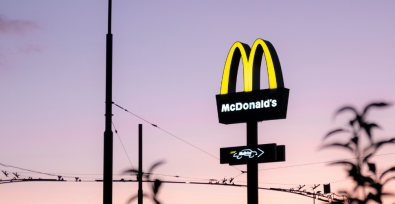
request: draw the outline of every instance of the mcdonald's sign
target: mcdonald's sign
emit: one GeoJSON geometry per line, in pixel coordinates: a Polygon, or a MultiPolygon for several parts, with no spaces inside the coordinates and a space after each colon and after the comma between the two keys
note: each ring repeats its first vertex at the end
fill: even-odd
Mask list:
{"type": "Polygon", "coordinates": [[[273,45],[268,41],[257,39],[251,48],[246,44],[239,42],[234,43],[230,50],[226,60],[221,85],[220,94],[216,95],[218,116],[219,116],[219,122],[223,124],[230,124],[247,122],[252,121],[259,121],[279,119],[285,119],[286,117],[289,93],[289,89],[284,87],[284,82],[279,59],[273,45]],[[267,66],[269,86],[269,89],[260,89],[260,80],[261,64],[263,55],[265,57],[267,66]],[[242,58],[244,78],[244,92],[236,92],[236,84],[238,68],[240,60],[242,58]]]}

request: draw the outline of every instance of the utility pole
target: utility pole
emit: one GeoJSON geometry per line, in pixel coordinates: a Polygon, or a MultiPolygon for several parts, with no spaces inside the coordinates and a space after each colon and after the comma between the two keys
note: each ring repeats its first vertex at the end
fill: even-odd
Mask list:
{"type": "Polygon", "coordinates": [[[319,185],[320,187],[320,184],[316,185],[315,183],[312,188],[313,190],[313,204],[315,204],[316,195],[315,190],[319,185]]]}
{"type": "Polygon", "coordinates": [[[109,0],[108,21],[108,33],[106,37],[106,84],[105,119],[104,145],[104,156],[103,179],[103,204],[112,204],[112,197],[113,163],[113,134],[111,126],[112,122],[112,50],[113,38],[111,32],[111,14],[112,0],[109,0]]]}
{"type": "MultiPolygon", "coordinates": [[[[247,203],[250,204],[258,204],[258,162],[256,161],[249,161],[247,164],[247,203]]],[[[258,131],[257,122],[255,121],[249,121],[251,122],[247,122],[247,146],[250,148],[255,148],[258,144],[258,131]]]]}
{"type": "Polygon", "coordinates": [[[138,204],[143,204],[143,198],[142,181],[142,176],[143,178],[142,169],[142,124],[139,124],[139,162],[138,177],[139,181],[138,198],[138,204]]]}

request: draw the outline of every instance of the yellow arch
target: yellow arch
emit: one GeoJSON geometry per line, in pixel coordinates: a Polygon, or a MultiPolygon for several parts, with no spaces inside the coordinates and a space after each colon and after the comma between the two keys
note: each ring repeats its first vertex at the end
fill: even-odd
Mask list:
{"type": "MultiPolygon", "coordinates": [[[[226,60],[222,81],[220,95],[228,94],[231,68],[232,60],[236,49],[239,49],[241,57],[243,63],[244,79],[244,91],[249,92],[253,90],[253,67],[254,59],[257,53],[256,52],[259,45],[262,47],[264,55],[266,60],[268,73],[269,85],[269,89],[276,89],[278,85],[277,83],[277,79],[275,67],[273,61],[272,55],[268,46],[266,42],[261,39],[257,39],[254,43],[252,47],[250,54],[248,45],[238,42],[234,43],[230,50],[226,60]]],[[[274,47],[271,52],[275,52],[274,47]]],[[[278,68],[279,72],[281,72],[281,68],[278,68]]],[[[275,54],[276,59],[278,54],[275,54]]],[[[282,73],[277,73],[282,76],[282,73]]]]}

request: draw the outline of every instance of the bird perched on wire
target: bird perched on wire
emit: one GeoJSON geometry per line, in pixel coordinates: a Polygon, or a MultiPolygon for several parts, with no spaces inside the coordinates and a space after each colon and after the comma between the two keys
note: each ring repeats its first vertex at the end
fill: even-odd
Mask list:
{"type": "Polygon", "coordinates": [[[305,188],[305,185],[301,186],[303,185],[299,185],[298,190],[301,190],[304,186],[305,188]]]}
{"type": "Polygon", "coordinates": [[[7,178],[9,173],[6,172],[8,171],[3,171],[2,169],[2,172],[7,178]]]}
{"type": "Polygon", "coordinates": [[[13,175],[17,178],[19,178],[20,175],[16,172],[17,173],[13,173],[13,175]]]}

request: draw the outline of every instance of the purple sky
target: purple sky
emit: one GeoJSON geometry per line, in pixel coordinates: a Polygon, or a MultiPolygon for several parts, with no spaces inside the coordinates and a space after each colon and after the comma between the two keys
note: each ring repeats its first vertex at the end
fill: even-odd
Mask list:
{"type": "MultiPolygon", "coordinates": [[[[324,135],[329,131],[344,124],[350,115],[345,114],[333,120],[333,112],[343,105],[354,105],[360,109],[369,102],[382,100],[394,103],[395,47],[394,1],[283,1],[279,2],[259,1],[139,1],[113,0],[114,64],[113,100],[130,111],[208,152],[219,157],[219,148],[246,145],[245,124],[223,125],[218,123],[215,95],[219,93],[224,63],[231,45],[237,40],[250,45],[258,38],[270,41],[276,49],[282,66],[285,85],[290,91],[287,120],[259,122],[259,143],[274,143],[287,145],[287,162],[259,165],[259,170],[353,157],[338,150],[318,150],[324,135]]],[[[52,1],[2,0],[0,4],[0,132],[1,138],[0,163],[51,173],[81,177],[85,181],[101,178],[103,163],[104,103],[105,85],[105,36],[107,32],[107,1],[87,0],[52,1]]],[[[113,120],[133,165],[137,167],[137,130],[139,122],[144,124],[144,169],[159,160],[166,160],[166,164],[156,169],[155,173],[207,179],[219,179],[238,176],[239,171],[189,146],[114,106],[113,120]]],[[[92,182],[68,183],[24,183],[0,185],[0,202],[9,204],[30,203],[62,203],[90,204],[102,203],[102,184],[92,182]]],[[[292,188],[300,184],[313,185],[345,180],[346,175],[342,167],[330,167],[323,164],[259,171],[260,187],[292,188]]],[[[159,198],[164,204],[199,203],[246,203],[246,188],[171,184],[165,184],[159,198]]],[[[395,135],[395,107],[372,111],[368,116],[384,128],[374,132],[379,139],[395,135]]],[[[284,204],[289,203],[302,204],[313,201],[301,196],[261,190],[259,203],[284,204]]],[[[131,167],[118,138],[114,133],[114,174],[119,174],[131,167]]],[[[114,188],[114,204],[122,204],[137,191],[137,183],[115,183],[114,188]]],[[[375,158],[381,165],[380,170],[395,164],[394,154],[375,158]]],[[[47,176],[0,166],[0,170],[17,171],[23,176],[52,178],[47,176]]],[[[337,191],[349,181],[332,183],[332,190],[337,191]]],[[[159,176],[160,179],[190,181],[196,179],[159,176]]],[[[262,88],[268,87],[266,71],[262,71],[262,88]]],[[[246,175],[235,178],[235,183],[245,184],[246,175]]],[[[395,153],[393,148],[384,148],[378,154],[395,153]]],[[[238,80],[238,91],[242,91],[242,81],[238,80]]],[[[115,175],[116,179],[130,177],[115,175]]],[[[236,167],[245,171],[245,165],[236,167]]]]}

